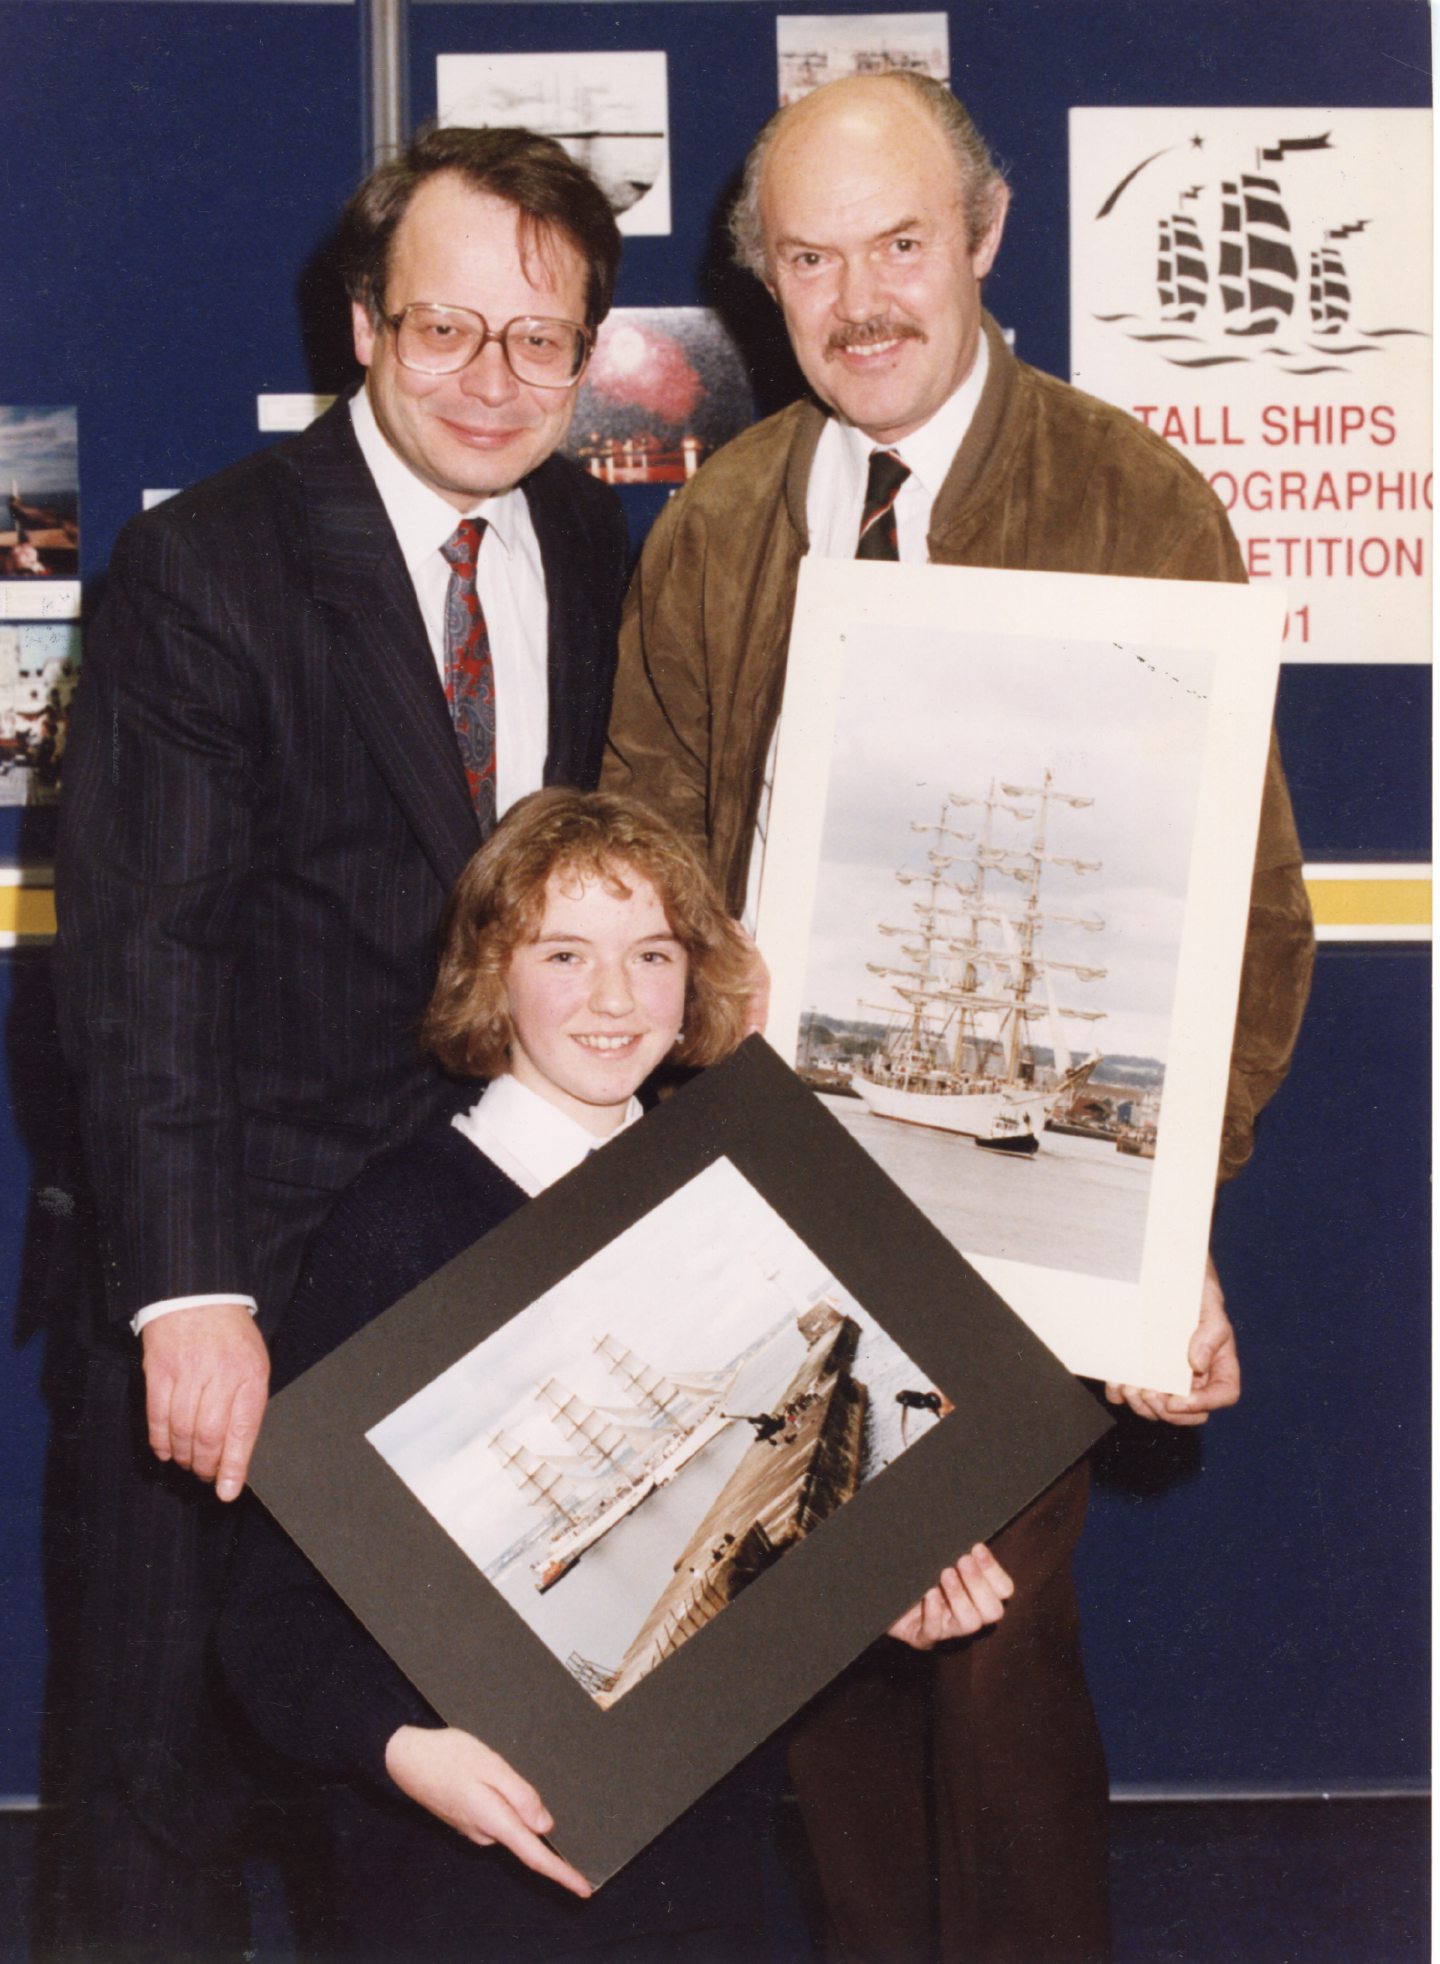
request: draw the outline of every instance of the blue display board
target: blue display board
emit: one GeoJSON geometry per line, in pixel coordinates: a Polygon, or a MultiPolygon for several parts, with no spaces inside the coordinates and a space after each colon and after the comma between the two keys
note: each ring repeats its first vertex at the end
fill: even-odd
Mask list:
{"type": "MultiPolygon", "coordinates": [[[[1400,1788],[1424,1782],[1426,1281],[1428,946],[1323,945],[1314,1002],[1293,1075],[1264,1121],[1255,1163],[1220,1205],[1217,1246],[1248,1373],[1244,1403],[1194,1436],[1125,1429],[1103,1460],[1083,1556],[1087,1651],[1116,1781],[1149,1790],[1400,1788]]],[[[148,490],[182,486],[258,446],[257,395],[334,391],[350,377],[345,309],[325,263],[332,218],[364,166],[365,14],[353,5],[31,0],[0,6],[6,49],[0,98],[8,161],[7,304],[0,326],[0,403],[77,408],[81,575],[90,607],[117,530],[148,490]]],[[[954,83],[1011,174],[1015,205],[987,301],[1029,362],[1069,374],[1068,110],[1079,105],[1427,106],[1430,16],[1419,0],[1010,1],[948,14],[954,83]]],[[[440,2],[408,11],[408,93],[415,118],[433,113],[442,54],[663,50],[667,59],[672,229],[627,241],[619,305],[715,307],[744,349],[761,411],[788,401],[799,386],[768,298],[728,261],[718,217],[751,135],[776,104],[776,6],[736,0],[593,6],[440,2]]],[[[0,1794],[35,1792],[45,1643],[40,1594],[41,1479],[46,1429],[40,1324],[64,1278],[66,1137],[43,944],[0,954],[9,1083],[0,1154],[8,1344],[0,1376],[0,1481],[10,1525],[0,1575],[0,1794]]],[[[1429,860],[1429,674],[1421,668],[1292,665],[1285,669],[1278,718],[1308,858],[1333,863],[1429,860]]],[[[0,807],[0,866],[46,860],[54,833],[49,811],[0,807]]],[[[637,541],[667,493],[648,486],[624,491],[637,541]]]]}
{"type": "MultiPolygon", "coordinates": [[[[345,310],[317,286],[315,260],[361,167],[361,49],[357,10],[352,5],[48,4],[1,6],[0,127],[5,128],[9,198],[6,298],[0,317],[0,396],[7,405],[75,405],[78,426],[81,577],[90,611],[119,526],[141,508],[142,491],[185,485],[258,447],[257,393],[335,388],[344,379],[345,310]]],[[[0,1552],[0,1796],[36,1792],[45,1643],[39,1555],[47,1412],[40,1390],[44,1318],[63,1314],[74,1249],[64,1209],[73,1166],[43,944],[0,952],[7,1091],[0,1112],[0,1267],[7,1341],[0,1366],[0,1485],[7,1519],[0,1552]]],[[[44,867],[53,849],[54,808],[0,806],[0,865],[44,867]]]]}

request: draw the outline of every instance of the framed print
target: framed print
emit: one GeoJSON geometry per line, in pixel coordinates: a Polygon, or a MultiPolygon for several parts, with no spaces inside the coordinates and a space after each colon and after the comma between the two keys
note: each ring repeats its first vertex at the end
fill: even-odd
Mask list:
{"type": "Polygon", "coordinates": [[[875,13],[847,15],[779,15],[776,20],[779,105],[783,108],[830,81],[861,75],[894,72],[922,73],[941,83],[950,80],[948,17],[945,13],[875,13]]]}
{"type": "Polygon", "coordinates": [[[1105,1431],[1106,1416],[764,1044],[754,1037],[355,1335],[273,1401],[251,1472],[252,1487],[442,1717],[496,1748],[541,1791],[556,1820],[553,1844],[596,1884],[611,1875],[915,1602],[950,1560],[1007,1521],[1105,1431]]]}
{"type": "Polygon", "coordinates": [[[78,458],[78,424],[76,407],[0,406],[0,479],[8,488],[8,501],[0,517],[0,620],[46,622],[74,620],[80,613],[78,458]]]}
{"type": "Polygon", "coordinates": [[[574,419],[563,448],[593,475],[610,484],[684,484],[710,454],[754,423],[756,409],[743,357],[719,315],[710,308],[613,308],[599,329],[594,353],[580,384],[574,419]]]}
{"type": "Polygon", "coordinates": [[[1073,1371],[1183,1393],[1207,1245],[1284,611],[1284,592],[1205,583],[809,560],[802,564],[776,755],[756,931],[774,980],[768,1035],[839,1119],[1073,1371]]]}
{"type": "Polygon", "coordinates": [[[668,235],[671,229],[667,60],[664,50],[628,51],[589,49],[562,53],[452,53],[437,57],[437,110],[441,126],[524,127],[556,138],[595,177],[611,206],[622,235],[668,235]]]}

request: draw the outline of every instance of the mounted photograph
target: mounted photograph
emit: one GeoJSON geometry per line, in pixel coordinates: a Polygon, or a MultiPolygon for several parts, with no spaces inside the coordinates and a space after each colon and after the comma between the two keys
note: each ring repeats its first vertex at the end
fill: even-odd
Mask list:
{"type": "Polygon", "coordinates": [[[613,1705],[951,1410],[951,1406],[727,1158],[719,1159],[366,1434],[382,1458],[600,1706],[613,1705]]]}
{"type": "Polygon", "coordinates": [[[1160,582],[832,564],[802,571],[760,893],[758,937],[776,981],[769,1036],[832,1113],[1074,1369],[1121,1381],[1185,1386],[1184,1348],[1198,1297],[1273,692],[1278,601],[1225,589],[1214,603],[1160,582]],[[1162,1338],[1142,1302],[1176,1327],[1162,1338]]]}
{"type": "MultiPolygon", "coordinates": [[[[54,580],[75,581],[78,571],[79,539],[77,410],[73,407],[0,407],[0,489],[6,500],[0,511],[0,582],[54,580]]],[[[23,602],[5,607],[11,617],[19,616],[23,602]]]]}
{"type": "Polygon", "coordinates": [[[596,178],[609,201],[622,235],[668,235],[671,229],[667,57],[663,51],[582,51],[562,53],[447,54],[437,57],[437,115],[440,126],[522,127],[553,137],[596,178]]]}
{"type": "Polygon", "coordinates": [[[754,400],[743,358],[718,314],[707,308],[614,308],[599,329],[595,351],[579,386],[575,415],[564,449],[595,476],[610,484],[685,483],[711,453],[750,426],[755,417],[754,400]]]}
{"type": "Polygon", "coordinates": [[[0,805],[52,804],[58,801],[69,708],[78,678],[80,658],[80,629],[73,624],[0,625],[0,805]]]}
{"type": "Polygon", "coordinates": [[[924,74],[939,82],[948,82],[950,73],[948,15],[941,13],[866,13],[847,15],[778,16],[776,22],[779,106],[785,107],[828,82],[849,77],[903,71],[924,74]]]}
{"type": "Polygon", "coordinates": [[[750,1037],[356,1333],[273,1398],[252,1464],[250,1485],[446,1724],[475,1733],[546,1794],[558,1850],[597,1885],[625,1863],[919,1600],[947,1564],[1012,1518],[1108,1429],[1102,1410],[757,1035],[750,1037]]]}

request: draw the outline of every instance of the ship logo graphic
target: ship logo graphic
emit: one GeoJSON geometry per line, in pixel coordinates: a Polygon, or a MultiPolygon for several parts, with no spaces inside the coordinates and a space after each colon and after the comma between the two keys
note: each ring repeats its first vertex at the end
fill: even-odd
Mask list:
{"type": "Polygon", "coordinates": [[[1162,200],[1158,212],[1146,194],[1166,173],[1152,168],[1178,152],[1204,152],[1206,139],[1199,135],[1146,155],[1120,178],[1096,212],[1094,223],[1131,227],[1138,254],[1155,238],[1154,311],[1095,314],[1094,318],[1137,342],[1152,346],[1162,359],[1179,368],[1204,369],[1243,363],[1264,363],[1293,376],[1351,372],[1364,357],[1376,357],[1396,337],[1429,338],[1425,329],[1399,324],[1366,325],[1346,265],[1345,242],[1375,227],[1383,232],[1383,220],[1354,216],[1333,224],[1303,226],[1291,219],[1292,190],[1321,155],[1336,156],[1330,130],[1313,135],[1285,136],[1257,150],[1247,169],[1239,162],[1162,200]]]}

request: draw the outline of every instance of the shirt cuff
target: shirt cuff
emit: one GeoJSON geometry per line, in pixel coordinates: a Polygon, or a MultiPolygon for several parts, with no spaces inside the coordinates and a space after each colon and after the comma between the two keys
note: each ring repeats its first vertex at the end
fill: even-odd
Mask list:
{"type": "Polygon", "coordinates": [[[147,1324],[172,1313],[184,1309],[235,1303],[245,1307],[252,1317],[258,1315],[258,1305],[254,1298],[238,1293],[211,1293],[167,1299],[146,1306],[130,1320],[130,1328],[137,1337],[147,1324]]]}

